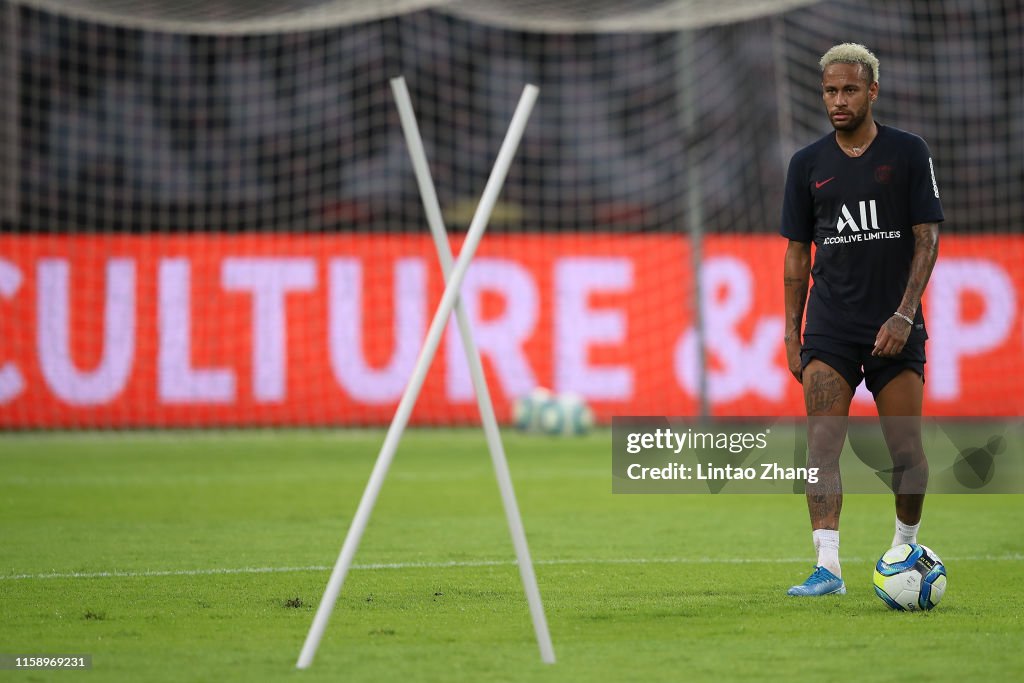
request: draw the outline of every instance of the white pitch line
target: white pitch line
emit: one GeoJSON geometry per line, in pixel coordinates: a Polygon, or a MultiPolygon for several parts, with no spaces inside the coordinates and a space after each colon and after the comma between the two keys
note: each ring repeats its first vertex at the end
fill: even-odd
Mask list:
{"type": "MultiPolygon", "coordinates": [[[[298,567],[254,567],[177,570],[125,571],[48,573],[0,575],[0,581],[50,579],[127,578],[256,574],[293,573],[331,570],[331,565],[311,565],[298,567]]],[[[535,560],[536,565],[584,565],[588,564],[611,565],[676,564],[798,564],[811,562],[808,558],[673,558],[591,558],[535,560]]],[[[515,560],[482,560],[468,561],[385,563],[355,564],[350,569],[358,570],[457,568],[516,566],[515,560]]],[[[947,558],[945,562],[989,561],[996,562],[1024,562],[1024,554],[1014,553],[1000,556],[968,556],[947,558]]],[[[846,558],[844,562],[853,563],[866,562],[868,558],[846,558]]]]}

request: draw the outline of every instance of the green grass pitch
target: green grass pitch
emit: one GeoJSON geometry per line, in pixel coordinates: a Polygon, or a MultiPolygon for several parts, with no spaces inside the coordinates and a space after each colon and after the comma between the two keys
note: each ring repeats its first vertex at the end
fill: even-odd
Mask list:
{"type": "Polygon", "coordinates": [[[404,438],[312,668],[298,672],[294,663],[384,436],[380,431],[69,434],[5,435],[0,440],[0,653],[93,655],[92,672],[0,672],[10,680],[221,681],[789,681],[1024,680],[1024,497],[987,495],[933,496],[927,502],[921,539],[945,558],[950,587],[939,609],[927,614],[892,614],[872,593],[871,569],[892,536],[892,498],[882,495],[848,496],[844,507],[842,552],[849,595],[815,600],[789,599],[783,591],[807,575],[813,561],[804,500],[797,495],[611,495],[610,432],[564,440],[507,433],[506,448],[559,663],[541,664],[486,447],[480,430],[412,430],[404,438]]]}

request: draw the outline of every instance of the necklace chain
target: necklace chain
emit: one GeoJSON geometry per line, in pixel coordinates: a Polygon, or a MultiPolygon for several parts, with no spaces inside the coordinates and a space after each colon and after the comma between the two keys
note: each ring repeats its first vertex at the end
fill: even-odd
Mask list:
{"type": "Polygon", "coordinates": [[[843,145],[843,148],[851,153],[855,156],[860,156],[865,150],[865,146],[847,146],[843,145]]]}
{"type": "Polygon", "coordinates": [[[850,146],[839,144],[843,149],[858,157],[860,157],[872,140],[870,140],[860,145],[856,146],[850,146]]]}

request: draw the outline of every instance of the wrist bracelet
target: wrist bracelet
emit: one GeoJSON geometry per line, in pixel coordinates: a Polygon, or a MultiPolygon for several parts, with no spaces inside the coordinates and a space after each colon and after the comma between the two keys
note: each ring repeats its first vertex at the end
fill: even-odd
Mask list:
{"type": "Polygon", "coordinates": [[[915,323],[913,319],[899,312],[900,311],[894,311],[893,315],[903,320],[912,326],[915,323]]]}

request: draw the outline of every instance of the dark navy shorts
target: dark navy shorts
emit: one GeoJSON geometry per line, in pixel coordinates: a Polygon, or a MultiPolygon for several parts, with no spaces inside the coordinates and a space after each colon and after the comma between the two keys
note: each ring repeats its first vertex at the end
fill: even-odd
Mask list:
{"type": "Polygon", "coordinates": [[[870,355],[874,345],[853,344],[818,335],[805,335],[801,352],[802,369],[806,368],[812,359],[817,359],[834,369],[843,377],[854,392],[863,378],[867,387],[876,398],[878,394],[889,382],[906,369],[911,369],[923,378],[926,359],[924,342],[908,343],[898,356],[892,357],[878,357],[870,355]]]}

